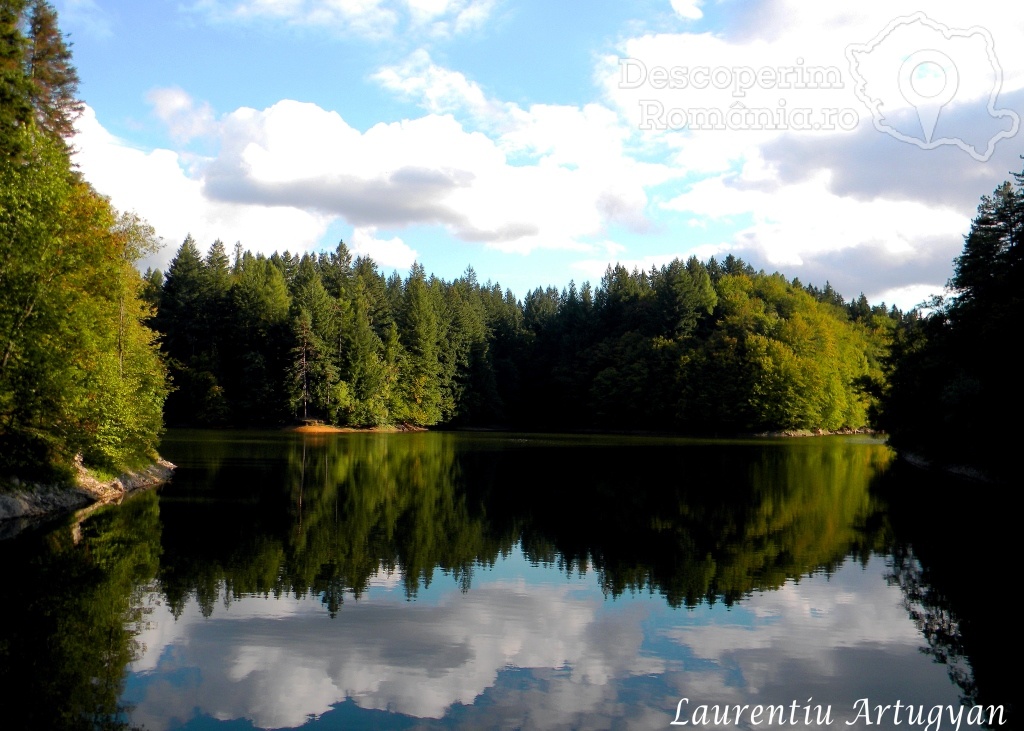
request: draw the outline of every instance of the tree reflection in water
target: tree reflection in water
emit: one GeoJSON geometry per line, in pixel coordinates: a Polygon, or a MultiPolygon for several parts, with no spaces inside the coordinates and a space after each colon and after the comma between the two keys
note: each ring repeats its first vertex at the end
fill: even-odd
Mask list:
{"type": "Polygon", "coordinates": [[[30,534],[0,545],[4,569],[4,601],[0,602],[0,684],[6,696],[2,719],[5,729],[130,729],[121,701],[127,665],[139,655],[138,635],[148,618],[142,598],[153,589],[160,556],[160,525],[157,494],[142,494],[121,506],[100,509],[80,524],[71,521],[46,533],[30,534]]]}
{"type": "Polygon", "coordinates": [[[243,596],[318,596],[331,618],[383,577],[396,577],[409,599],[442,577],[465,592],[472,588],[475,569],[493,566],[519,547],[530,562],[556,567],[569,576],[593,571],[607,597],[636,591],[660,594],[673,607],[739,602],[751,593],[780,587],[788,580],[835,569],[851,556],[864,562],[875,552],[891,556],[890,580],[902,588],[908,610],[936,661],[947,664],[966,704],[1001,704],[1014,696],[996,658],[1011,649],[983,586],[995,586],[1009,530],[993,523],[999,513],[953,499],[965,490],[891,464],[892,454],[883,444],[854,439],[702,443],[665,439],[444,434],[316,436],[246,433],[176,433],[164,450],[180,467],[172,486],[91,515],[76,532],[70,524],[0,545],[7,578],[0,614],[0,681],[11,696],[32,701],[10,706],[4,719],[13,728],[128,728],[120,701],[127,666],[137,655],[136,636],[147,620],[142,597],[155,591],[178,617],[193,597],[206,617],[243,596]]]}

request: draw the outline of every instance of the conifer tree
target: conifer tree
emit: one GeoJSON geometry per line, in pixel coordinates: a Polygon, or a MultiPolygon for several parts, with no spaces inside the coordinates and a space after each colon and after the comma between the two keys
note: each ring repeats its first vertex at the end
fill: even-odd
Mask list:
{"type": "Polygon", "coordinates": [[[57,22],[57,13],[47,0],[32,0],[29,12],[28,47],[26,57],[26,71],[31,84],[31,100],[39,127],[47,133],[66,139],[70,138],[74,131],[73,125],[83,107],[77,96],[79,78],[72,61],[71,52],[60,31],[57,22]]]}
{"type": "Polygon", "coordinates": [[[402,316],[403,330],[401,334],[406,347],[408,366],[405,375],[405,411],[402,418],[416,424],[428,425],[437,423],[442,417],[441,368],[439,349],[439,330],[438,317],[422,265],[415,263],[405,284],[402,316]]]}

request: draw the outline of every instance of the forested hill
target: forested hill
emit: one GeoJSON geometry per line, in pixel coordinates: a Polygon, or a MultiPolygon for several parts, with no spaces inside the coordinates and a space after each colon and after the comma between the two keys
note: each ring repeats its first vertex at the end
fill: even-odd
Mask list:
{"type": "Polygon", "coordinates": [[[823,291],[759,271],[731,256],[720,262],[679,261],[645,272],[610,266],[597,288],[535,289],[520,300],[497,285],[479,283],[472,269],[450,283],[429,275],[417,264],[403,280],[397,273],[386,279],[369,258],[353,259],[343,242],[332,254],[261,256],[213,242],[205,256],[190,237],[181,245],[166,274],[147,272],[148,296],[158,312],[152,324],[161,334],[174,386],[165,414],[170,425],[276,425],[308,420],[363,427],[392,424],[667,430],[717,434],[783,430],[859,428],[867,425],[871,390],[882,378],[881,359],[903,313],[869,305],[863,296],[848,305],[828,284],[823,291]]]}

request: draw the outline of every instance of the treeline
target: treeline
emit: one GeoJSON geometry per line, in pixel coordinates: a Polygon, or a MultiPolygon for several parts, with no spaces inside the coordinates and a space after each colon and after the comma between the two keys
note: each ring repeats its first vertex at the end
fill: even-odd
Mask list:
{"type": "Polygon", "coordinates": [[[889,337],[904,317],[897,309],[869,305],[864,295],[849,304],[828,285],[822,290],[753,269],[738,258],[676,261],[646,272],[610,266],[598,286],[535,289],[520,300],[496,284],[479,282],[472,268],[451,282],[430,276],[417,264],[404,279],[396,273],[386,278],[368,257],[353,258],[343,242],[332,253],[260,255],[235,247],[232,257],[219,240],[204,255],[190,236],[175,255],[165,276],[149,270],[145,276],[174,385],[165,410],[168,423],[209,426],[282,424],[305,420],[364,427],[392,424],[670,430],[717,433],[778,430],[859,428],[867,424],[889,337]]]}
{"type": "Polygon", "coordinates": [[[151,313],[140,296],[142,280],[133,263],[156,246],[154,231],[132,214],[119,214],[74,170],[66,141],[81,107],[75,96],[78,79],[51,5],[43,1],[1,0],[0,5],[0,476],[47,478],[68,473],[77,454],[89,465],[114,470],[149,460],[162,428],[162,410],[167,378],[153,333],[142,324],[151,313]]]}
{"type": "Polygon", "coordinates": [[[894,339],[882,404],[881,423],[891,432],[893,445],[945,465],[973,466],[993,477],[1009,480],[1016,470],[1016,442],[1011,420],[1024,408],[1024,389],[1012,369],[1018,357],[1015,336],[1024,312],[1024,172],[999,186],[991,196],[983,196],[959,257],[954,261],[954,274],[947,286],[949,296],[934,299],[927,317],[910,319],[894,339]]]}

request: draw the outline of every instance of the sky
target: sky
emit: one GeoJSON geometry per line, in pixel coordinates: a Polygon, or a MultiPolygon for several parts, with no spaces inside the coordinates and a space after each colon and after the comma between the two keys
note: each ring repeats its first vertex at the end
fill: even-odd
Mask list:
{"type": "Polygon", "coordinates": [[[481,282],[497,282],[521,297],[534,287],[599,281],[609,263],[647,270],[678,258],[734,255],[769,271],[906,309],[943,290],[981,198],[1024,167],[1020,117],[1024,110],[1024,17],[1006,2],[909,2],[826,3],[815,0],[158,0],[53,0],[78,67],[85,110],[77,124],[76,161],[87,180],[120,210],[133,210],[153,225],[165,246],[143,264],[165,268],[188,233],[205,249],[216,239],[254,251],[330,252],[342,239],[355,254],[371,256],[384,273],[407,272],[415,260],[444,280],[459,277],[471,264],[481,282]]]}

